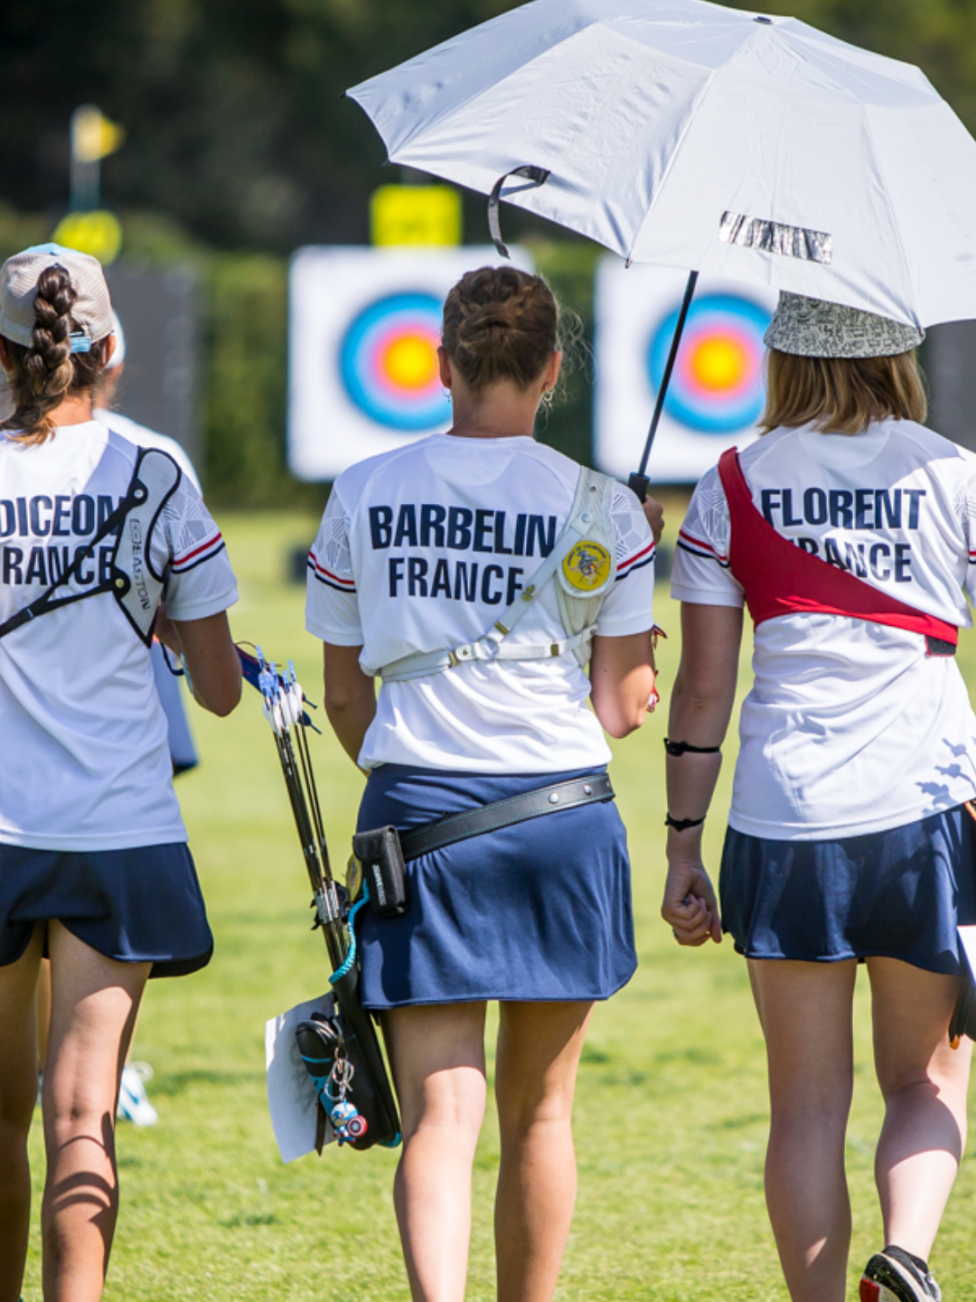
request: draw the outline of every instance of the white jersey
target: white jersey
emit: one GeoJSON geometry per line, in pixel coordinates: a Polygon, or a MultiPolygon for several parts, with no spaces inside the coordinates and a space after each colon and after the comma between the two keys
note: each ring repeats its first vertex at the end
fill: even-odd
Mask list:
{"type": "Polygon", "coordinates": [[[183,472],[202,496],[202,489],[198,474],[188,454],[179,442],[175,439],[157,432],[113,410],[96,407],[92,409],[94,419],[114,432],[120,434],[138,447],[153,448],[164,451],[174,459],[183,472]]]}
{"type": "MultiPolygon", "coordinates": [[[[741,832],[770,839],[797,840],[849,837],[905,825],[976,797],[976,723],[955,658],[929,655],[922,635],[846,616],[798,613],[766,620],[755,630],[753,687],[743,705],[730,825],[741,832]]],[[[755,505],[782,536],[909,606],[962,628],[972,625],[966,598],[976,595],[976,456],[912,422],[888,420],[857,436],[825,435],[811,428],[775,430],[739,454],[755,505]]],[[[682,602],[741,607],[745,596],[729,569],[730,514],[716,469],[699,482],[678,540],[672,579],[672,594],[682,602]]]]}
{"type": "MultiPolygon", "coordinates": [[[[447,649],[481,638],[530,582],[569,519],[579,475],[578,464],[527,437],[476,439],[440,434],[352,466],[336,480],[311,556],[306,624],[310,632],[331,645],[363,647],[359,663],[369,676],[407,655],[447,649]]],[[[427,768],[485,773],[548,773],[603,765],[611,756],[600,726],[588,707],[589,679],[572,652],[543,660],[467,663],[429,677],[384,683],[359,761],[365,769],[392,762],[427,768]]],[[[595,632],[602,636],[625,636],[652,628],[654,542],[637,498],[622,486],[614,492],[611,510],[617,562],[616,580],[601,609],[595,632]]],[[[565,638],[554,581],[549,583],[505,642],[551,642],[565,638]]]]}
{"type": "MultiPolygon", "coordinates": [[[[0,730],[6,762],[0,789],[0,842],[42,849],[77,851],[184,842],[187,838],[172,784],[166,722],[155,687],[149,649],[141,642],[109,591],[39,616],[0,639],[0,730]]],[[[134,444],[96,422],[59,427],[52,439],[31,447],[0,434],[0,623],[36,599],[56,580],[123,497],[131,480],[138,452],[134,444]]],[[[166,505],[151,536],[149,554],[156,573],[170,572],[165,591],[168,612],[176,620],[202,619],[229,608],[238,596],[221,535],[192,484],[185,477],[166,505]]],[[[80,580],[97,584],[112,559],[112,539],[106,538],[80,580]]]]}

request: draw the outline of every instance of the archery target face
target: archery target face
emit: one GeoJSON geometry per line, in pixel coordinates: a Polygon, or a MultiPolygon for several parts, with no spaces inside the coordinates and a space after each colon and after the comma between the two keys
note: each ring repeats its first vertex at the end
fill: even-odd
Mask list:
{"type": "Polygon", "coordinates": [[[419,292],[384,295],[358,313],[350,325],[341,346],[340,369],[347,394],[359,410],[386,428],[406,432],[427,431],[450,419],[450,403],[442,391],[438,365],[442,304],[434,294],[419,292]]]}
{"type": "MultiPolygon", "coordinates": [[[[726,448],[751,443],[765,401],[763,336],[776,304],[778,293],[706,276],[700,278],[689,313],[648,470],[652,482],[693,482],[715,463],[726,448]]],[[[626,266],[617,258],[606,258],[599,267],[596,290],[596,461],[603,470],[623,477],[637,468],[666,364],[687,279],[681,271],[649,266],[626,266]]]]}
{"type": "MultiPolygon", "coordinates": [[[[300,479],[329,480],[358,460],[403,446],[416,438],[451,427],[451,404],[440,383],[437,352],[440,341],[443,299],[464,272],[499,260],[494,248],[471,247],[446,250],[335,247],[301,249],[292,261],[290,320],[289,466],[300,479]]],[[[522,250],[512,250],[514,264],[532,271],[531,261],[522,250]]]]}

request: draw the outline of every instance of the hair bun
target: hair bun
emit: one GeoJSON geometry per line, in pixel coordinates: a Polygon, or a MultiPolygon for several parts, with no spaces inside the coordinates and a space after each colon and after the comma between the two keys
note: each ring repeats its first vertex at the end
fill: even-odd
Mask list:
{"type": "Polygon", "coordinates": [[[510,267],[484,268],[466,274],[450,292],[444,306],[443,346],[474,393],[499,379],[510,379],[524,390],[541,375],[551,355],[559,349],[558,308],[548,285],[540,278],[510,267]]]}

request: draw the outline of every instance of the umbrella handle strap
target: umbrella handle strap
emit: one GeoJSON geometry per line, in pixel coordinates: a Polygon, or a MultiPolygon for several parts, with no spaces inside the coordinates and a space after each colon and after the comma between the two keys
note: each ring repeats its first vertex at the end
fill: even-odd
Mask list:
{"type": "Polygon", "coordinates": [[[488,221],[491,238],[500,256],[509,259],[511,254],[502,239],[499,208],[502,188],[509,177],[519,177],[531,182],[528,186],[519,187],[519,189],[527,189],[539,187],[545,183],[551,174],[550,170],[532,165],[524,165],[504,174],[497,180],[491,192],[488,203],[488,221]]]}

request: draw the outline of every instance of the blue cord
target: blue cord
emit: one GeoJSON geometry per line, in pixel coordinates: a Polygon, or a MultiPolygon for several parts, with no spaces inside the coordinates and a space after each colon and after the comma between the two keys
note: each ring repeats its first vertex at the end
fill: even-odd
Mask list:
{"type": "Polygon", "coordinates": [[[333,985],[347,975],[355,963],[357,955],[357,939],[355,929],[355,919],[357,914],[369,900],[368,885],[364,879],[362,896],[350,911],[348,922],[350,941],[350,948],[342,965],[330,976],[330,981],[333,985]]]}

